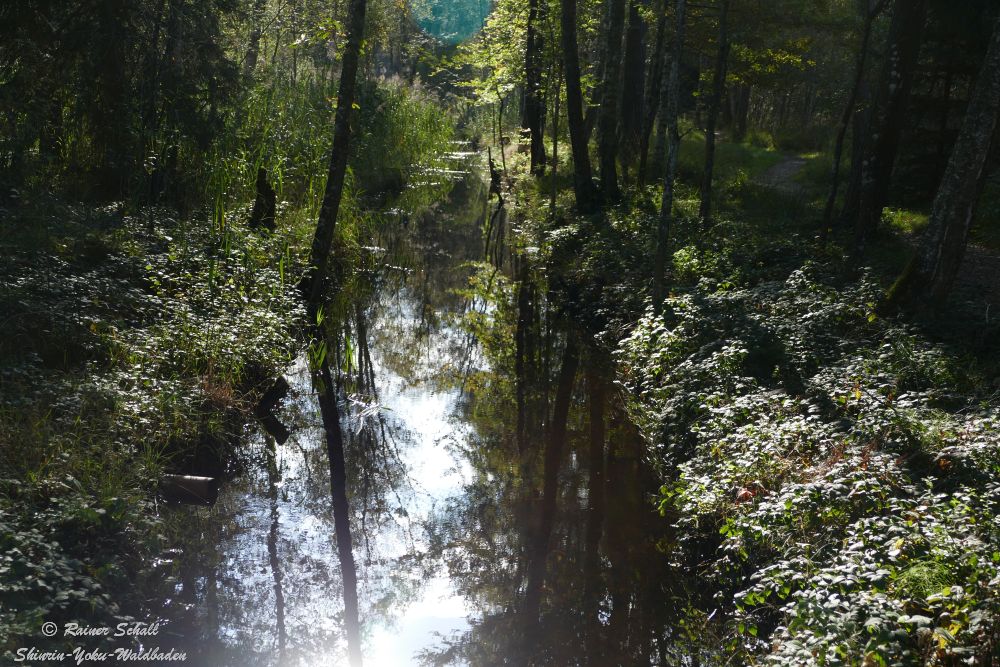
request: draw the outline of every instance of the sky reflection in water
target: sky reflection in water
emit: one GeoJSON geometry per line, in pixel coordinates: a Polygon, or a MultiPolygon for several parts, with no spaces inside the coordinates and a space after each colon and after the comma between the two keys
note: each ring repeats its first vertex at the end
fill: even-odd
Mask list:
{"type": "MultiPolygon", "coordinates": [[[[617,408],[609,408],[602,540],[588,542],[588,437],[584,402],[574,400],[567,451],[559,477],[556,520],[546,553],[548,563],[539,615],[530,621],[522,611],[528,562],[539,511],[540,490],[520,482],[510,378],[489,370],[478,348],[455,321],[470,305],[463,289],[472,270],[466,263],[482,257],[481,193],[450,212],[399,230],[400,237],[383,241],[393,265],[411,270],[382,272],[366,314],[380,410],[353,396],[344,424],[352,529],[358,574],[366,666],[525,664],[525,632],[538,627],[533,664],[584,665],[592,655],[602,664],[660,664],[671,655],[672,623],[692,589],[665,562],[657,544],[671,538],[647,501],[658,480],[641,463],[639,436],[617,408]]],[[[178,597],[167,605],[176,632],[186,636],[195,665],[346,665],[340,566],[335,544],[325,444],[304,361],[287,374],[293,390],[278,415],[294,432],[283,446],[262,436],[255,439],[246,472],[224,487],[216,507],[178,510],[186,525],[178,597]]],[[[540,424],[531,447],[540,452],[546,441],[540,424]]]]}

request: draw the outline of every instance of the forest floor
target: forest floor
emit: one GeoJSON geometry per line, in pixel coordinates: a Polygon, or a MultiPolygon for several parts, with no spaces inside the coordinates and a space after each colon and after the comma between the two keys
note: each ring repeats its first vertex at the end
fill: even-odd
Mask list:
{"type": "Polygon", "coordinates": [[[969,243],[955,285],[956,291],[967,295],[970,299],[984,303],[987,309],[986,315],[987,321],[996,319],[996,313],[1000,308],[1000,252],[977,244],[969,243]]]}
{"type": "MultiPolygon", "coordinates": [[[[683,199],[674,242],[672,293],[662,315],[643,316],[617,348],[618,383],[628,389],[629,416],[650,442],[649,454],[663,481],[658,507],[676,532],[668,551],[672,563],[698,563],[702,590],[736,591],[721,608],[722,593],[694,603],[706,616],[691,615],[699,638],[730,633],[749,653],[733,660],[721,649],[717,662],[747,662],[767,652],[773,664],[814,664],[859,654],[858,664],[935,664],[959,656],[989,664],[997,602],[996,461],[997,396],[996,315],[1000,252],[971,244],[948,312],[925,318],[881,317],[872,308],[907,263],[928,217],[925,210],[886,209],[885,233],[871,246],[862,270],[850,259],[851,230],[843,228],[824,249],[813,245],[830,172],[824,154],[802,155],[745,145],[721,144],[728,151],[720,169],[720,223],[707,231],[698,224],[695,195],[683,199]],[[716,608],[724,620],[716,627],[703,621],[716,608]]],[[[585,266],[612,267],[614,253],[604,252],[585,266]]],[[[683,186],[695,193],[698,173],[689,167],[683,186]]],[[[618,249],[627,245],[616,238],[594,246],[618,249]]]]}
{"type": "Polygon", "coordinates": [[[792,154],[786,154],[781,161],[769,168],[759,177],[758,182],[762,185],[771,187],[785,194],[796,196],[801,195],[806,188],[795,179],[808,162],[805,158],[792,154]]]}

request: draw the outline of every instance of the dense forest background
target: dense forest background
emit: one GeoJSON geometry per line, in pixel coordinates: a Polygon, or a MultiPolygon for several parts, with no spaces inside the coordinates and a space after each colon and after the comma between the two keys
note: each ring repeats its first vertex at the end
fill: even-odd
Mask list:
{"type": "MultiPolygon", "coordinates": [[[[48,620],[100,622],[155,614],[175,591],[201,596],[183,577],[187,522],[165,505],[164,479],[198,474],[225,484],[251,468],[249,433],[269,426],[275,381],[299,359],[306,366],[323,432],[342,604],[338,625],[351,664],[361,664],[365,632],[364,559],[354,562],[367,516],[385,511],[390,476],[372,473],[387,443],[343,426],[352,415],[378,413],[378,383],[369,348],[401,261],[384,248],[416,246],[407,234],[435,234],[434,247],[454,256],[461,231],[448,202],[474,196],[475,259],[460,264],[461,288],[424,266],[436,298],[461,300],[447,325],[468,335],[463,365],[442,361],[434,380],[461,393],[464,418],[480,436],[471,458],[478,477],[447,521],[429,528],[431,550],[477,609],[466,631],[421,656],[425,664],[657,664],[990,665],[1000,663],[1000,137],[1000,9],[991,0],[413,0],[77,0],[24,0],[0,5],[0,498],[0,644],[7,660],[48,620]]],[[[419,320],[424,337],[446,326],[428,296],[419,320]]],[[[289,664],[282,630],[279,656],[256,654],[260,664],[289,664]]],[[[421,354],[399,337],[400,358],[421,354]]]]}

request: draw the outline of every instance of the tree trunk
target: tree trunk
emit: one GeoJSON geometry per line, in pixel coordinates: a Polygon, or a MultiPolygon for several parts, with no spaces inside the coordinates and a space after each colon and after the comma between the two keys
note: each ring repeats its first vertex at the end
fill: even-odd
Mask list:
{"type": "Polygon", "coordinates": [[[249,79],[253,76],[259,57],[260,41],[262,37],[264,20],[267,4],[267,0],[255,0],[252,11],[251,19],[252,25],[244,61],[244,76],[249,79]]]}
{"type": "Polygon", "coordinates": [[[561,94],[563,81],[563,70],[560,62],[557,66],[557,72],[554,100],[551,131],[552,155],[550,201],[549,209],[551,218],[555,218],[558,189],[558,168],[559,164],[558,145],[561,94]]]}
{"type": "Polygon", "coordinates": [[[649,143],[661,101],[662,78],[664,74],[666,43],[666,12],[661,9],[657,25],[653,57],[651,62],[649,74],[646,79],[646,87],[643,124],[640,137],[639,154],[638,180],[640,187],[645,185],[646,181],[649,147],[649,143]]]}
{"type": "Polygon", "coordinates": [[[602,88],[602,96],[598,122],[598,138],[600,161],[600,176],[602,193],[606,201],[618,201],[620,197],[617,175],[617,161],[619,146],[618,133],[619,113],[618,104],[622,88],[622,44],[625,16],[625,0],[609,0],[609,18],[606,36],[606,54],[602,88]]]}
{"type": "Polygon", "coordinates": [[[998,18],[959,133],[933,204],[928,227],[916,256],[888,295],[886,305],[939,305],[944,302],[958,273],[965,250],[976,202],[980,193],[984,169],[996,128],[1000,106],[1000,18],[998,18]]]}
{"type": "Polygon", "coordinates": [[[99,73],[93,84],[97,93],[97,121],[94,130],[94,149],[96,179],[101,196],[110,199],[119,199],[124,195],[128,174],[128,163],[125,156],[132,154],[127,114],[129,89],[127,67],[126,34],[129,29],[130,5],[124,0],[108,0],[97,5],[97,27],[102,48],[95,57],[100,59],[99,73]]]}
{"type": "Polygon", "coordinates": [[[752,86],[748,84],[742,84],[736,88],[733,100],[733,126],[732,128],[734,141],[743,141],[747,135],[749,109],[752,86]]]}
{"type": "MultiPolygon", "coordinates": [[[[611,656],[620,656],[629,652],[641,623],[637,616],[640,611],[636,602],[637,586],[640,582],[635,554],[636,545],[643,540],[641,524],[635,519],[642,516],[642,485],[638,475],[639,455],[638,441],[622,432],[626,429],[619,421],[619,414],[612,416],[612,430],[616,437],[607,443],[606,476],[606,553],[609,564],[607,582],[611,608],[606,630],[608,636],[607,651],[611,656]]],[[[635,664],[621,661],[613,664],[635,664]]]]}
{"type": "Polygon", "coordinates": [[[584,124],[587,142],[589,142],[596,126],[603,98],[603,88],[607,54],[607,38],[613,2],[604,2],[600,26],[595,41],[597,45],[596,53],[592,59],[595,82],[590,91],[590,100],[584,114],[584,124]]]}
{"type": "Polygon", "coordinates": [[[627,184],[630,167],[634,164],[640,141],[640,137],[644,123],[645,62],[646,58],[646,25],[639,8],[645,4],[645,0],[631,0],[629,5],[628,24],[625,39],[625,48],[622,77],[623,85],[621,100],[621,146],[620,150],[623,173],[623,180],[627,184]]]}
{"type": "Polygon", "coordinates": [[[337,107],[335,115],[333,143],[324,195],[311,248],[309,264],[312,270],[303,277],[302,290],[312,312],[317,309],[322,296],[341,199],[349,154],[350,136],[350,122],[356,91],[358,67],[365,26],[366,0],[350,0],[347,21],[348,32],[343,57],[337,107]]]}
{"type": "Polygon", "coordinates": [[[590,438],[588,458],[588,492],[585,543],[584,584],[584,601],[587,618],[586,631],[587,651],[590,663],[597,665],[603,664],[600,636],[601,624],[598,614],[600,583],[600,565],[599,546],[603,531],[605,504],[605,447],[606,431],[604,422],[605,402],[605,382],[597,370],[590,368],[587,372],[587,381],[589,396],[589,406],[590,438]]]}
{"type": "Polygon", "coordinates": [[[267,494],[270,504],[270,525],[267,541],[269,563],[272,575],[275,604],[275,623],[277,634],[278,662],[284,661],[287,642],[287,633],[285,621],[285,605],[281,566],[278,553],[278,536],[280,521],[280,515],[278,501],[278,490],[280,486],[281,476],[277,468],[275,457],[275,446],[273,440],[268,442],[266,452],[268,483],[268,490],[267,494]]]}
{"type": "Polygon", "coordinates": [[[944,84],[944,96],[940,119],[938,125],[938,137],[935,163],[936,173],[943,173],[947,163],[947,141],[949,121],[952,102],[953,81],[955,73],[955,54],[951,52],[945,65],[944,84]]]}
{"type": "Polygon", "coordinates": [[[720,0],[719,17],[718,49],[713,80],[713,88],[709,106],[706,126],[705,163],[701,189],[701,199],[699,211],[699,215],[703,223],[707,225],[711,220],[712,194],[715,151],[715,136],[717,119],[725,83],[726,69],[730,47],[728,28],[728,22],[729,0],[720,0]]]}
{"type": "Polygon", "coordinates": [[[653,305],[658,312],[662,305],[670,229],[672,221],[673,194],[680,144],[680,137],[678,125],[679,105],[678,94],[679,90],[680,66],[683,50],[685,27],[686,0],[675,0],[675,17],[676,23],[669,76],[664,81],[665,88],[661,96],[667,102],[660,126],[661,135],[669,134],[669,142],[665,177],[658,223],[656,250],[654,260],[653,305]]]}
{"type": "Polygon", "coordinates": [[[844,226],[848,225],[857,214],[861,188],[862,166],[864,155],[865,129],[869,125],[871,114],[870,102],[871,98],[871,87],[869,82],[863,82],[862,88],[859,92],[861,99],[851,121],[852,147],[852,152],[851,166],[844,198],[844,203],[839,218],[839,223],[844,226]]]}
{"type": "Polygon", "coordinates": [[[44,108],[43,117],[38,126],[38,134],[39,156],[45,163],[53,163],[58,159],[60,150],[60,142],[63,131],[62,125],[63,105],[62,101],[58,95],[53,94],[44,108]]]}
{"type": "Polygon", "coordinates": [[[897,155],[910,91],[920,49],[927,9],[927,0],[910,0],[896,3],[889,33],[888,51],[882,72],[863,162],[859,207],[855,229],[855,246],[862,250],[866,241],[877,228],[887,199],[893,166],[897,155]]]}
{"type": "Polygon", "coordinates": [[[539,19],[538,0],[529,0],[525,60],[525,80],[524,107],[522,117],[522,127],[530,136],[530,169],[532,174],[540,176],[544,173],[545,161],[544,134],[544,107],[542,99],[542,37],[538,29],[539,19]]]}
{"type": "Polygon", "coordinates": [[[887,4],[887,0],[883,0],[873,9],[869,9],[869,0],[864,0],[864,21],[861,41],[858,53],[854,81],[840,121],[835,142],[831,180],[831,187],[824,210],[823,225],[820,238],[825,239],[828,233],[838,192],[840,166],[845,136],[852,117],[855,115],[857,100],[862,87],[872,25],[875,19],[881,12],[887,4]]]}
{"type": "Polygon", "coordinates": [[[276,216],[276,192],[268,181],[267,172],[263,167],[259,167],[256,182],[256,197],[248,224],[249,229],[257,230],[262,226],[272,232],[275,230],[276,216]]]}
{"type": "Polygon", "coordinates": [[[563,54],[563,63],[566,86],[568,126],[574,167],[574,186],[577,208],[582,212],[592,212],[598,204],[598,197],[593,184],[586,129],[584,125],[582,91],[581,86],[579,56],[577,42],[577,7],[576,0],[561,0],[561,23],[563,54]]]}
{"type": "Polygon", "coordinates": [[[346,469],[343,438],[337,401],[337,391],[328,363],[325,359],[313,372],[313,384],[316,389],[326,439],[330,476],[335,535],[342,574],[345,609],[345,630],[348,646],[349,662],[352,667],[360,667],[362,663],[356,565],[354,560],[348,500],[346,493],[346,469]]]}
{"type": "Polygon", "coordinates": [[[535,364],[536,360],[534,347],[535,329],[535,288],[531,281],[529,260],[523,253],[516,256],[518,277],[517,292],[517,317],[515,335],[515,369],[517,416],[517,443],[519,455],[523,458],[527,458],[529,446],[532,440],[529,436],[529,423],[534,424],[532,398],[535,386],[535,364]]]}

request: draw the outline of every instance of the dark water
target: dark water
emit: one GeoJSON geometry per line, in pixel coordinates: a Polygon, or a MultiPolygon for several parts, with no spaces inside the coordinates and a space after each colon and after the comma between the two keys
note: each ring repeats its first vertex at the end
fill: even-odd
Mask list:
{"type": "MultiPolygon", "coordinates": [[[[606,443],[595,455],[584,378],[593,372],[580,372],[570,409],[568,437],[554,493],[556,513],[547,540],[539,540],[539,516],[545,490],[540,481],[525,483],[527,454],[518,450],[513,378],[490,368],[484,351],[461,322],[492,317],[492,307],[464,292],[473,269],[468,263],[483,259],[484,188],[474,179],[434,211],[372,244],[374,293],[360,304],[375,386],[346,382],[342,402],[352,529],[359,587],[363,656],[366,665],[671,664],[669,646],[675,606],[686,594],[656,545],[667,536],[645,495],[657,485],[640,464],[640,440],[624,418],[612,388],[605,389],[606,443]],[[524,602],[534,594],[537,608],[524,602]]],[[[214,508],[178,508],[169,519],[182,536],[175,551],[176,597],[165,602],[164,613],[172,622],[162,639],[187,648],[191,665],[347,665],[342,580],[334,533],[326,449],[307,364],[302,357],[285,374],[292,389],[275,414],[293,433],[282,445],[261,431],[252,437],[245,472],[224,486],[214,508]]],[[[537,471],[548,432],[543,416],[521,448],[534,451],[537,471]]],[[[356,323],[343,346],[362,359],[356,323]]],[[[556,390],[543,379],[538,394],[547,396],[556,390]]]]}

